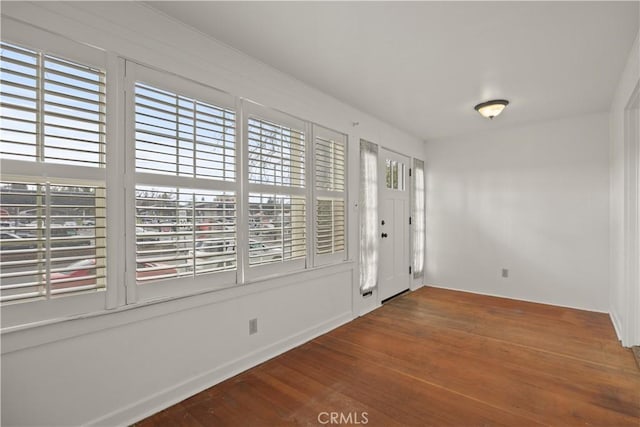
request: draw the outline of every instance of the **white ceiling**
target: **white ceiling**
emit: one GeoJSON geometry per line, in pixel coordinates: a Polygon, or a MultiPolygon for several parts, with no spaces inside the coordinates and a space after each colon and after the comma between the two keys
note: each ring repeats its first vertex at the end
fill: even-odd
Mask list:
{"type": "Polygon", "coordinates": [[[341,100],[426,140],[441,137],[585,113],[608,111],[613,93],[638,30],[639,14],[638,2],[266,2],[202,2],[166,1],[148,3],[153,7],[227,44],[341,100]],[[490,122],[473,111],[474,104],[493,98],[506,98],[512,102],[503,115],[490,122]]]}

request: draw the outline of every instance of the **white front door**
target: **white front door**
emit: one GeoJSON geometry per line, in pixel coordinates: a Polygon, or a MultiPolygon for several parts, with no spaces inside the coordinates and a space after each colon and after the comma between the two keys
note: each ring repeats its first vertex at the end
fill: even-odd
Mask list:
{"type": "Polygon", "coordinates": [[[409,158],[381,148],[379,154],[380,209],[379,214],[380,263],[379,274],[379,296],[382,301],[410,288],[409,231],[409,181],[408,174],[410,162],[409,158]]]}

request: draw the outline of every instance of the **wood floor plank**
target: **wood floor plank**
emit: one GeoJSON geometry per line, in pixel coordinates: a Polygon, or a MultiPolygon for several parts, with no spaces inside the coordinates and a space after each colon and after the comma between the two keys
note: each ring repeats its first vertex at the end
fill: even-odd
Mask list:
{"type": "Polygon", "coordinates": [[[367,425],[376,426],[575,425],[639,427],[640,423],[640,374],[630,350],[620,347],[607,314],[551,306],[427,287],[390,301],[381,308],[190,398],[139,423],[147,427],[169,425],[194,426],[296,426],[319,425],[333,412],[350,416],[351,424],[363,424],[362,414],[366,413],[367,425]]]}

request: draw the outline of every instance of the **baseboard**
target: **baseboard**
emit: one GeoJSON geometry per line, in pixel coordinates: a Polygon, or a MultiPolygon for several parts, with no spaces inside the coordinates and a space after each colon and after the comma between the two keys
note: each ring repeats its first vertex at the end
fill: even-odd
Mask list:
{"type": "Polygon", "coordinates": [[[450,287],[433,284],[426,284],[423,286],[449,290],[461,292],[465,292],[474,294],[494,297],[513,300],[553,306],[573,309],[598,313],[609,314],[609,312],[607,311],[590,308],[586,308],[582,307],[563,304],[554,303],[554,302],[531,299],[517,298],[513,296],[503,295],[492,293],[486,292],[482,292],[474,290],[463,289],[450,287]]]}
{"type": "Polygon", "coordinates": [[[358,315],[359,316],[364,316],[369,313],[381,307],[381,304],[377,303],[374,304],[369,306],[368,306],[365,308],[361,309],[358,315]]]}
{"type": "Polygon", "coordinates": [[[171,387],[154,394],[128,406],[91,421],[88,425],[99,426],[130,425],[162,410],[206,389],[302,344],[325,333],[353,320],[352,312],[347,312],[281,340],[269,346],[258,349],[253,352],[171,387]]]}
{"type": "Polygon", "coordinates": [[[622,343],[624,341],[621,334],[622,330],[620,319],[614,311],[610,311],[609,315],[612,323],[617,336],[619,341],[622,343]]]}
{"type": "Polygon", "coordinates": [[[422,281],[417,283],[412,283],[410,289],[411,291],[415,291],[425,286],[425,285],[422,281]]]}

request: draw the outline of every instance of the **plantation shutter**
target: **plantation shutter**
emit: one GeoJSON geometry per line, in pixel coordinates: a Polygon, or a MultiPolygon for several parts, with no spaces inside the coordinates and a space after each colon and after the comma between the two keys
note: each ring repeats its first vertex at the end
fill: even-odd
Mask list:
{"type": "MultiPolygon", "coordinates": [[[[236,143],[236,114],[233,110],[211,103],[209,99],[228,103],[225,97],[185,81],[177,83],[165,74],[138,67],[135,74],[139,80],[133,84],[135,116],[134,122],[136,185],[135,189],[136,283],[140,285],[176,277],[194,277],[218,272],[216,280],[226,283],[237,268],[237,256],[236,143]]],[[[144,287],[145,295],[152,296],[154,287],[144,287]]]]}
{"type": "Polygon", "coordinates": [[[315,222],[315,246],[316,264],[322,264],[327,262],[344,260],[346,249],[346,136],[314,124],[314,130],[315,196],[316,209],[315,222]]]}
{"type": "Polygon", "coordinates": [[[2,121],[0,141],[0,154],[6,159],[31,160],[82,166],[105,166],[105,74],[100,70],[27,49],[1,42],[1,56],[0,60],[1,76],[0,99],[2,111],[2,121]]]}
{"type": "MultiPolygon", "coordinates": [[[[249,114],[246,123],[248,170],[248,218],[249,226],[248,263],[250,267],[260,267],[260,271],[282,271],[282,263],[288,263],[291,269],[295,264],[304,267],[306,261],[307,239],[305,174],[306,170],[306,144],[304,123],[286,115],[256,108],[256,114],[249,114]],[[272,265],[276,270],[269,269],[266,265],[272,265]]],[[[255,270],[248,275],[258,274],[255,270]]]]}
{"type": "Polygon", "coordinates": [[[106,288],[106,194],[104,181],[105,153],[105,73],[100,69],[13,44],[0,42],[0,152],[5,176],[0,184],[0,302],[26,300],[51,300],[54,296],[84,293],[106,288]]]}
{"type": "Polygon", "coordinates": [[[135,83],[135,96],[136,168],[137,172],[145,172],[229,181],[234,181],[236,177],[235,168],[236,159],[235,134],[235,115],[233,111],[141,83],[135,83]]]}

